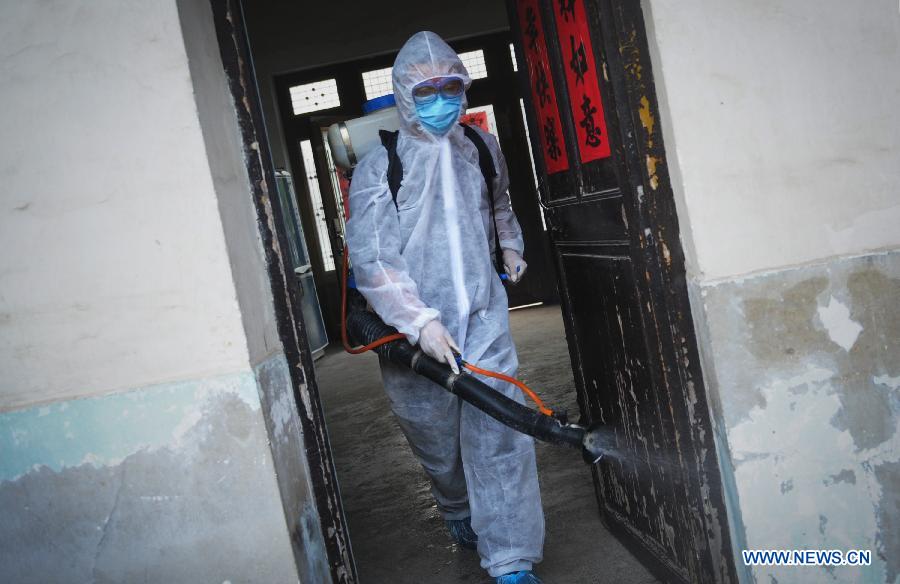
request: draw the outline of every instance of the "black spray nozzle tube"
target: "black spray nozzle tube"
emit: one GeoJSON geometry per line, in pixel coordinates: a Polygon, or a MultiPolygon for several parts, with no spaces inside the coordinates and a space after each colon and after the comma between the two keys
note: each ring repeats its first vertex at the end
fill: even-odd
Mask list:
{"type": "MultiPolygon", "coordinates": [[[[553,417],[538,412],[511,399],[496,391],[470,374],[454,374],[448,365],[438,362],[411,345],[405,340],[397,340],[377,347],[375,351],[392,362],[403,365],[443,387],[500,422],[518,431],[546,442],[574,447],[581,451],[586,462],[590,464],[596,463],[604,455],[604,447],[599,428],[586,428],[577,425],[565,424],[553,417]]],[[[353,340],[360,344],[367,344],[398,331],[387,325],[375,314],[365,310],[365,301],[357,291],[349,291],[348,300],[347,329],[353,340]]]]}

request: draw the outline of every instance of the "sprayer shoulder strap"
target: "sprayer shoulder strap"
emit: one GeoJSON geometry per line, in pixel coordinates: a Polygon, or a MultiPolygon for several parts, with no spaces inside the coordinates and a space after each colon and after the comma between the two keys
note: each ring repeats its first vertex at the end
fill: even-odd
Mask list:
{"type": "Polygon", "coordinates": [[[386,173],[389,186],[395,206],[397,206],[397,195],[402,182],[403,174],[402,164],[397,153],[397,146],[399,131],[379,130],[380,139],[388,154],[388,165],[386,173]]]}
{"type": "MultiPolygon", "coordinates": [[[[501,273],[503,269],[502,253],[497,226],[495,213],[494,180],[498,174],[491,154],[487,144],[474,128],[465,124],[460,124],[463,128],[465,136],[472,142],[478,152],[479,166],[486,184],[492,221],[495,247],[495,268],[501,273]]],[[[379,130],[380,139],[388,154],[387,180],[395,207],[398,207],[397,196],[402,182],[403,174],[402,163],[397,152],[398,131],[379,130]]]]}

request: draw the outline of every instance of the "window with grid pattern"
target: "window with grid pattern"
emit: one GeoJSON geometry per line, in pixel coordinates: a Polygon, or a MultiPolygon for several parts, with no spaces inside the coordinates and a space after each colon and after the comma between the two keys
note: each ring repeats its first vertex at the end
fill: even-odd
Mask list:
{"type": "Polygon", "coordinates": [[[392,67],[388,67],[381,69],[365,72],[362,75],[366,99],[369,100],[389,94],[393,93],[392,82],[392,67]]]}
{"type": "Polygon", "coordinates": [[[316,111],[334,108],[340,106],[336,79],[327,79],[321,81],[299,85],[289,88],[294,115],[299,115],[316,111]]]}
{"type": "Polygon", "coordinates": [[[463,53],[458,55],[467,69],[469,76],[472,80],[484,78],[488,77],[483,50],[479,50],[463,53]]]}

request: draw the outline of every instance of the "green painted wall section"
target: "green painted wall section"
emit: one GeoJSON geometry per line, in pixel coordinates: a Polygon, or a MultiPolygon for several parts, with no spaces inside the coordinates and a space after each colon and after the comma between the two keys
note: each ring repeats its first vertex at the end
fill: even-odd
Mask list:
{"type": "Polygon", "coordinates": [[[170,447],[177,447],[184,433],[200,419],[204,405],[210,397],[226,393],[234,394],[256,411],[260,406],[255,378],[252,371],[247,371],[203,379],[156,385],[107,396],[67,401],[0,414],[0,482],[12,480],[30,471],[43,467],[56,471],[85,464],[104,466],[118,463],[127,456],[142,450],[170,447]]]}

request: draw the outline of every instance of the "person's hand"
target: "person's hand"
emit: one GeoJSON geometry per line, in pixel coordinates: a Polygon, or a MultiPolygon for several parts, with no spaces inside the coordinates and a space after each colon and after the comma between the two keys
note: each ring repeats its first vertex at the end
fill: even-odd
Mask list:
{"type": "Polygon", "coordinates": [[[448,330],[444,326],[439,320],[435,319],[430,321],[421,328],[419,339],[419,344],[421,348],[426,354],[439,362],[449,364],[454,373],[459,374],[459,368],[452,350],[461,353],[461,352],[448,330]]]}
{"type": "Polygon", "coordinates": [[[503,258],[504,268],[508,276],[511,283],[515,284],[519,282],[527,269],[527,264],[521,256],[520,254],[513,250],[508,249],[504,249],[502,254],[503,258]]]}

